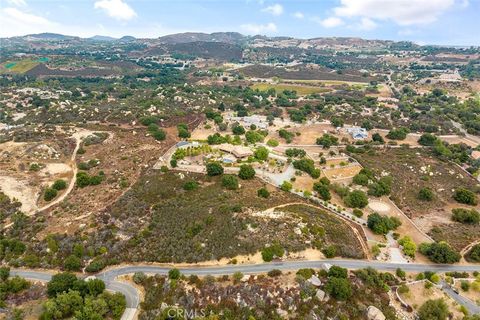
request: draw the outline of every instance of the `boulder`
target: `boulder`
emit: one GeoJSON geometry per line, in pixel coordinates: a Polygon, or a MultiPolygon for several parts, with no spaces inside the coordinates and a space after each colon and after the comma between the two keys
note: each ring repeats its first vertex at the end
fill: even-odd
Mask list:
{"type": "Polygon", "coordinates": [[[317,289],[316,293],[316,297],[320,302],[324,301],[325,297],[326,297],[326,293],[322,290],[321,289],[317,289]]]}
{"type": "Polygon", "coordinates": [[[374,306],[369,306],[367,309],[367,316],[368,320],[385,320],[386,318],[384,315],[381,310],[374,306]]]}
{"type": "Polygon", "coordinates": [[[318,287],[322,285],[321,281],[317,276],[313,275],[312,277],[308,279],[308,283],[309,281],[312,285],[318,287]]]}

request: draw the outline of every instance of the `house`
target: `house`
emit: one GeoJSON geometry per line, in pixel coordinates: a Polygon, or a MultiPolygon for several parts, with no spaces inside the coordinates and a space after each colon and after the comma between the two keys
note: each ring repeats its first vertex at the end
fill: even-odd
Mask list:
{"type": "Polygon", "coordinates": [[[352,136],[353,139],[358,140],[362,140],[368,138],[368,133],[366,129],[365,128],[357,127],[351,127],[346,129],[348,133],[352,136]]]}
{"type": "Polygon", "coordinates": [[[239,159],[246,158],[253,155],[253,153],[249,148],[241,146],[236,146],[229,144],[222,144],[217,148],[222,151],[229,153],[233,155],[237,158],[239,159]]]}

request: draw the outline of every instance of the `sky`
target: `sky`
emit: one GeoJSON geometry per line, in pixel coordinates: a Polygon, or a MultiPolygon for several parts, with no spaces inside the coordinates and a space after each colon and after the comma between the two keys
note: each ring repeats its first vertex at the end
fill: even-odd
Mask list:
{"type": "Polygon", "coordinates": [[[99,35],[118,37],[126,35],[145,38],[154,38],[164,35],[182,32],[204,32],[235,31],[247,35],[289,36],[304,38],[339,36],[358,37],[369,39],[408,40],[421,44],[438,44],[445,45],[480,46],[480,0],[218,0],[16,0],[0,0],[0,37],[9,37],[44,32],[51,32],[84,37],[99,35]]]}

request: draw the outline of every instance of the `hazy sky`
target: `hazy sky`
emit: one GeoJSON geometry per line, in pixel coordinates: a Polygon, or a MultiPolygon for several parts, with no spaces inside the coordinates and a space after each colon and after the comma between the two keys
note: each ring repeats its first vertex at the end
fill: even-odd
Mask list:
{"type": "Polygon", "coordinates": [[[356,36],[371,39],[410,40],[423,44],[480,45],[480,0],[280,0],[96,0],[83,0],[79,1],[67,0],[0,0],[0,37],[13,36],[44,32],[52,32],[85,37],[96,35],[107,35],[117,37],[128,35],[139,37],[156,37],[167,34],[189,31],[200,32],[235,31],[245,34],[283,35],[305,38],[331,36],[356,36]]]}

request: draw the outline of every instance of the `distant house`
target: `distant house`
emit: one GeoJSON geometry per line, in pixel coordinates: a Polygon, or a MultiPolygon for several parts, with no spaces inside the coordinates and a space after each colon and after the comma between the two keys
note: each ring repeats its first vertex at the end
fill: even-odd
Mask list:
{"type": "Polygon", "coordinates": [[[346,129],[348,133],[352,136],[352,138],[356,140],[360,140],[367,139],[368,137],[368,133],[366,129],[365,128],[357,127],[351,127],[346,129]]]}

